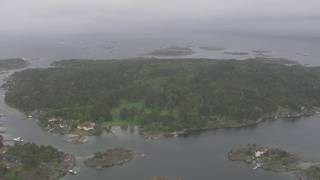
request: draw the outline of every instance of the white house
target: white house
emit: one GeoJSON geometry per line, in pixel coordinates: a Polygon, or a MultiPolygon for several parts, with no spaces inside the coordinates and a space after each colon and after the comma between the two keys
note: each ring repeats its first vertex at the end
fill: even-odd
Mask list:
{"type": "Polygon", "coordinates": [[[255,157],[258,158],[262,157],[265,152],[266,151],[256,151],[255,153],[255,157]]]}
{"type": "Polygon", "coordinates": [[[77,126],[78,129],[86,131],[94,130],[96,125],[95,123],[91,122],[85,122],[77,126]]]}

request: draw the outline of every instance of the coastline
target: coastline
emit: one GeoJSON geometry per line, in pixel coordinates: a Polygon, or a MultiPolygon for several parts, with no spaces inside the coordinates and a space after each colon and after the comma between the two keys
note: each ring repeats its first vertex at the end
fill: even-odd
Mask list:
{"type": "Polygon", "coordinates": [[[218,123],[214,124],[209,125],[211,126],[200,128],[194,128],[177,131],[167,133],[165,132],[160,132],[156,133],[150,132],[143,132],[143,134],[147,139],[156,140],[165,137],[174,137],[192,134],[192,133],[197,132],[208,131],[212,130],[225,129],[242,128],[247,127],[256,126],[263,122],[268,121],[272,121],[280,119],[299,119],[301,118],[313,116],[320,113],[319,112],[320,108],[316,107],[313,107],[313,110],[307,111],[303,113],[292,113],[279,115],[281,114],[277,113],[273,116],[268,116],[262,117],[255,121],[251,121],[248,123],[244,123],[224,122],[222,121],[219,125],[218,123]]]}
{"type": "Polygon", "coordinates": [[[299,156],[297,154],[291,153],[281,149],[269,147],[265,147],[255,144],[248,144],[246,145],[240,145],[236,147],[229,151],[227,156],[230,161],[235,161],[243,162],[253,167],[253,170],[260,168],[266,171],[269,171],[277,173],[288,173],[296,177],[301,180],[314,180],[320,178],[320,162],[311,162],[303,159],[299,156]]]}
{"type": "Polygon", "coordinates": [[[7,145],[0,147],[1,156],[0,165],[2,174],[0,174],[0,179],[10,177],[17,179],[32,179],[36,180],[49,179],[56,180],[69,174],[77,164],[77,161],[75,156],[71,154],[59,151],[51,146],[39,146],[32,143],[24,143],[16,143],[13,145],[7,145]],[[36,157],[31,153],[34,152],[40,156],[36,157]],[[24,154],[29,153],[31,154],[24,154]]]}
{"type": "Polygon", "coordinates": [[[130,161],[134,158],[134,154],[133,151],[127,149],[121,148],[115,148],[113,149],[109,149],[104,152],[98,152],[93,155],[93,157],[89,158],[84,161],[84,164],[89,167],[96,168],[98,169],[105,168],[122,165],[129,162],[130,161]]]}
{"type": "Polygon", "coordinates": [[[223,61],[204,59],[187,59],[179,61],[156,59],[151,60],[145,59],[136,59],[138,60],[98,61],[89,60],[85,61],[58,61],[55,68],[43,69],[31,69],[14,74],[3,86],[7,90],[5,99],[6,103],[24,112],[29,117],[38,119],[39,125],[49,132],[61,134],[75,134],[82,136],[100,135],[103,128],[108,131],[113,125],[120,125],[124,126],[133,125],[139,126],[142,134],[148,138],[157,139],[162,136],[178,136],[188,134],[196,131],[253,126],[267,119],[290,118],[298,118],[315,114],[320,108],[313,107],[319,105],[317,99],[310,101],[310,93],[312,89],[308,88],[301,92],[291,90],[301,87],[295,76],[310,78],[307,85],[313,86],[317,79],[313,76],[319,74],[317,70],[298,65],[289,67],[279,60],[255,59],[248,59],[244,61],[229,60],[223,61]],[[131,76],[121,76],[123,82],[115,87],[108,82],[113,79],[96,79],[105,73],[105,68],[109,68],[111,75],[116,75],[120,71],[131,76]],[[62,78],[64,72],[73,79],[75,86],[71,88],[68,81],[61,81],[61,89],[56,82],[62,78]],[[162,83],[169,83],[166,91],[159,88],[145,88],[151,82],[162,88],[162,83]],[[227,71],[234,72],[221,75],[220,79],[213,78],[210,74],[213,70],[220,74],[227,71]],[[231,89],[225,80],[229,77],[235,78],[235,85],[231,89]],[[98,71],[82,78],[82,71],[98,71]],[[83,123],[95,124],[95,127],[79,128],[83,123]],[[48,75],[48,81],[42,82],[38,77],[44,75],[48,75]],[[94,81],[95,87],[79,88],[94,81]],[[194,86],[195,80],[203,78],[207,80],[194,86]],[[273,86],[273,94],[265,90],[270,86],[273,86]],[[160,75],[166,71],[173,73],[168,76],[160,75]],[[262,77],[276,73],[271,79],[262,77]],[[188,91],[189,95],[181,95],[180,91],[188,91]],[[171,102],[170,96],[177,98],[176,102],[171,102]],[[309,93],[308,96],[300,97],[301,93],[309,93]],[[131,90],[134,90],[134,94],[127,97],[131,90]],[[196,75],[185,78],[191,72],[196,75]],[[283,91],[289,95],[283,97],[283,91]],[[67,96],[69,91],[74,96],[67,96]],[[141,77],[149,77],[141,81],[141,77]],[[33,80],[29,84],[28,78],[33,80]],[[122,66],[128,66],[123,70],[122,66]],[[156,69],[150,70],[150,66],[156,69]],[[118,86],[123,88],[119,91],[118,86]],[[215,86],[207,84],[217,84],[215,86]],[[268,99],[268,103],[263,102],[268,99]],[[298,95],[299,99],[295,99],[298,95]]]}
{"type": "MultiPolygon", "coordinates": [[[[278,112],[271,115],[262,117],[255,121],[251,121],[239,123],[238,121],[222,120],[221,119],[214,123],[210,122],[207,125],[207,127],[193,128],[185,129],[174,131],[167,132],[163,131],[147,131],[142,127],[137,125],[133,125],[132,123],[125,124],[124,120],[121,125],[113,125],[107,128],[100,129],[109,133],[114,133],[110,130],[114,127],[119,127],[124,126],[137,126],[139,130],[141,135],[143,135],[146,139],[151,140],[158,140],[164,138],[169,138],[181,136],[186,136],[196,132],[210,131],[211,130],[226,129],[241,128],[255,126],[263,122],[268,121],[273,121],[279,119],[299,119],[305,117],[309,117],[320,113],[320,107],[314,107],[310,110],[306,110],[300,113],[294,112],[289,112],[284,113],[278,112]]],[[[77,128],[66,131],[51,131],[40,123],[41,121],[37,118],[44,118],[42,117],[38,117],[34,113],[32,119],[34,119],[38,122],[37,124],[44,130],[54,134],[58,134],[65,135],[65,141],[72,144],[83,144],[88,142],[88,136],[98,136],[102,133],[96,134],[92,131],[77,130],[77,128]]]]}

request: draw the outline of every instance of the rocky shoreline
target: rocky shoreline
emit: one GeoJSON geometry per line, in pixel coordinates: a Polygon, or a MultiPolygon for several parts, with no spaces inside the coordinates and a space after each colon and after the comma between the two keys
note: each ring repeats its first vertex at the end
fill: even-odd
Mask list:
{"type": "Polygon", "coordinates": [[[142,133],[147,139],[152,140],[157,140],[166,137],[175,137],[187,135],[191,134],[195,132],[199,132],[204,131],[221,129],[238,128],[246,127],[255,126],[265,121],[281,119],[297,119],[305,117],[309,117],[320,113],[320,108],[318,107],[312,107],[311,109],[307,109],[303,107],[301,107],[301,112],[295,112],[288,110],[290,109],[283,108],[279,108],[277,112],[266,116],[262,117],[255,121],[240,122],[236,121],[228,120],[222,118],[216,117],[212,118],[213,120],[207,122],[207,123],[206,127],[200,128],[194,128],[186,129],[178,131],[170,132],[162,132],[164,133],[158,132],[147,132],[142,129],[142,133]]]}
{"type": "Polygon", "coordinates": [[[248,144],[246,145],[241,145],[231,150],[228,154],[228,159],[232,161],[240,161],[252,165],[254,170],[259,168],[263,169],[267,171],[287,173],[291,173],[297,176],[301,180],[316,180],[320,179],[320,168],[319,163],[315,163],[304,160],[297,155],[277,148],[272,148],[260,146],[256,144],[248,144]]]}
{"type": "Polygon", "coordinates": [[[84,161],[84,164],[89,167],[92,167],[100,169],[100,168],[104,168],[121,165],[127,163],[133,159],[134,157],[134,155],[132,151],[127,149],[121,148],[113,148],[115,149],[110,149],[104,152],[99,152],[95,153],[93,157],[88,159],[84,161]]]}
{"type": "Polygon", "coordinates": [[[1,158],[0,159],[0,179],[4,178],[15,179],[27,180],[31,179],[36,180],[41,180],[46,179],[57,180],[71,172],[76,165],[76,159],[74,155],[62,152],[61,152],[50,146],[38,146],[34,144],[30,143],[21,143],[10,146],[6,146],[0,147],[1,158]]]}
{"type": "Polygon", "coordinates": [[[74,144],[83,144],[89,141],[87,140],[90,139],[86,136],[79,135],[75,134],[68,134],[64,136],[66,137],[65,138],[64,140],[69,143],[74,144]]]}
{"type": "MultiPolygon", "coordinates": [[[[301,108],[301,112],[294,112],[288,109],[284,108],[280,108],[274,113],[262,117],[255,121],[249,121],[241,122],[234,120],[230,120],[219,117],[212,117],[207,122],[206,126],[201,128],[193,128],[185,129],[177,131],[169,132],[161,132],[145,131],[143,127],[140,127],[139,129],[144,137],[149,140],[156,140],[164,138],[183,136],[191,134],[195,132],[220,129],[237,128],[247,127],[251,126],[255,126],[262,122],[269,120],[284,119],[288,119],[292,118],[293,119],[311,116],[314,115],[319,114],[320,108],[318,107],[314,107],[307,109],[302,106],[301,108]]],[[[46,131],[53,133],[57,133],[66,135],[65,141],[74,144],[83,144],[89,141],[88,136],[99,135],[95,133],[83,131],[76,129],[70,129],[70,127],[62,123],[66,121],[61,118],[50,118],[53,119],[59,119],[63,125],[61,129],[61,124],[55,125],[54,130],[52,130],[52,126],[48,127],[41,125],[46,131]]],[[[39,110],[35,110],[28,116],[38,119],[46,119],[45,112],[39,110]]],[[[110,129],[104,129],[108,132],[110,132],[110,129]]],[[[92,131],[96,131],[95,129],[92,131]]]]}

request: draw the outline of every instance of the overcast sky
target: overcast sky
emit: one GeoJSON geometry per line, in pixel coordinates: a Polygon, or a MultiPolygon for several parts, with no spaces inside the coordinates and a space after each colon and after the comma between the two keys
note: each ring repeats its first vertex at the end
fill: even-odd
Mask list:
{"type": "Polygon", "coordinates": [[[156,24],[167,25],[171,25],[177,22],[215,22],[224,21],[224,27],[234,26],[235,22],[244,22],[239,27],[244,26],[255,27],[254,23],[247,22],[256,22],[264,20],[287,21],[297,20],[298,21],[313,21],[309,25],[315,21],[320,22],[320,0],[0,0],[0,32],[6,32],[10,31],[17,32],[48,32],[91,31],[105,29],[110,31],[114,31],[132,26],[148,27],[156,24]]]}

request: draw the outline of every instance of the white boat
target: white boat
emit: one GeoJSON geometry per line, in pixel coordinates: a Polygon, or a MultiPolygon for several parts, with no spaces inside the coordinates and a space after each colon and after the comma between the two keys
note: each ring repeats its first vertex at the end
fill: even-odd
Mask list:
{"type": "Polygon", "coordinates": [[[261,164],[259,163],[258,162],[254,168],[253,166],[253,170],[255,170],[261,167],[261,164]]]}
{"type": "Polygon", "coordinates": [[[16,137],[18,138],[14,138],[13,141],[18,142],[23,142],[25,140],[21,137],[16,137]]]}
{"type": "Polygon", "coordinates": [[[73,175],[77,175],[79,173],[77,171],[70,169],[68,172],[73,175]]]}
{"type": "Polygon", "coordinates": [[[141,154],[141,158],[145,158],[147,156],[144,154],[145,153],[141,154]]]}
{"type": "Polygon", "coordinates": [[[61,124],[58,126],[61,128],[65,128],[65,126],[61,124]]]}
{"type": "Polygon", "coordinates": [[[29,115],[28,118],[33,118],[33,116],[29,115]]]}

